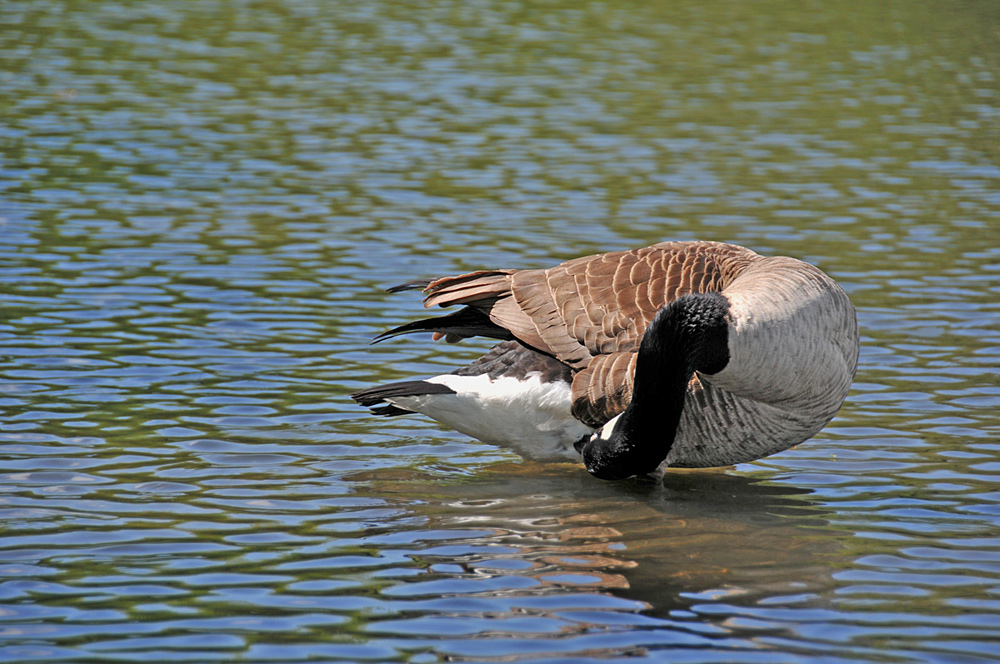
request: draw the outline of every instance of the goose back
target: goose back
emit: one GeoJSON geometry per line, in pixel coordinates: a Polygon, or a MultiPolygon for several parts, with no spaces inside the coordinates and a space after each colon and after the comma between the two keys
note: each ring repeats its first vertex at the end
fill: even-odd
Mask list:
{"type": "Polygon", "coordinates": [[[749,265],[764,258],[744,247],[716,242],[664,242],[653,246],[577,258],[547,269],[482,271],[434,280],[426,287],[425,307],[464,304],[485,312],[496,325],[510,331],[519,341],[568,365],[575,373],[572,384],[573,416],[595,428],[621,412],[630,400],[636,351],[646,327],[661,307],[682,295],[694,292],[721,291],[749,265]]]}

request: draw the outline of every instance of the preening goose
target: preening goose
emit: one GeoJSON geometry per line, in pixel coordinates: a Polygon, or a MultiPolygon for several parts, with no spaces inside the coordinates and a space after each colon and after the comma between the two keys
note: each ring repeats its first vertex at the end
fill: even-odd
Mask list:
{"type": "Polygon", "coordinates": [[[478,335],[502,340],[484,356],[453,373],[362,390],[351,397],[381,415],[421,412],[449,427],[482,440],[514,448],[528,457],[581,456],[589,473],[604,479],[618,479],[671,467],[711,467],[750,461],[781,451],[812,437],[834,417],[848,393],[858,364],[859,338],[855,309],[841,287],[818,268],[790,257],[765,257],[741,246],[710,242],[665,242],[645,248],[581,257],[547,269],[517,270],[497,269],[404,284],[390,291],[424,288],[424,307],[465,305],[455,313],[402,325],[377,337],[376,341],[402,334],[427,331],[451,341],[478,335]]]}

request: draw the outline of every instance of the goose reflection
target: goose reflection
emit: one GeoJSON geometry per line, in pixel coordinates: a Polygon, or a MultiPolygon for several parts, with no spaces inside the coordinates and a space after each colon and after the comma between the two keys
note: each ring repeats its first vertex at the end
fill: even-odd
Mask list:
{"type": "MultiPolygon", "coordinates": [[[[836,538],[820,536],[828,524],[805,490],[718,471],[671,472],[660,482],[645,480],[596,485],[567,467],[518,463],[496,465],[460,481],[413,472],[389,478],[367,473],[352,476],[361,492],[405,501],[425,522],[423,529],[445,537],[452,530],[461,545],[433,546],[410,554],[426,566],[427,574],[403,579],[381,591],[384,595],[418,602],[419,615],[375,621],[368,626],[369,631],[433,639],[452,634],[442,648],[452,654],[471,655],[469,637],[520,639],[554,632],[579,638],[596,633],[617,633],[623,624],[668,630],[710,645],[718,639],[741,639],[724,620],[702,619],[691,611],[698,605],[721,601],[751,603],[765,598],[819,591],[833,582],[823,558],[834,550],[836,538]]],[[[644,645],[637,631],[637,647],[644,645]]]]}

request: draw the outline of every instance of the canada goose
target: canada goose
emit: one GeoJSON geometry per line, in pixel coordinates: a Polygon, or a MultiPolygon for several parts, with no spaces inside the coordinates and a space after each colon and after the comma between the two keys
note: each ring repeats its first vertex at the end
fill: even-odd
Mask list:
{"type": "Polygon", "coordinates": [[[786,449],[813,436],[833,418],[844,401],[856,371],[860,343],[855,310],[843,289],[815,266],[789,257],[765,257],[737,245],[701,241],[660,243],[649,247],[577,258],[547,269],[482,271],[405,284],[389,291],[423,288],[426,306],[465,305],[455,313],[402,325],[377,337],[375,341],[413,332],[431,332],[450,341],[478,335],[502,340],[485,355],[453,373],[366,389],[350,396],[379,415],[419,412],[477,439],[510,447],[529,457],[544,458],[569,454],[582,457],[588,471],[601,479],[618,479],[671,467],[711,467],[755,460],[786,449]]]}

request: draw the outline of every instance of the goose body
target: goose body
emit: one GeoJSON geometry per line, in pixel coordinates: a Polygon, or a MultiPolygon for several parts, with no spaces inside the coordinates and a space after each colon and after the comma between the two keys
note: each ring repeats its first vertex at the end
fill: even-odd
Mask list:
{"type": "Polygon", "coordinates": [[[765,257],[741,246],[709,242],[666,242],[643,248],[577,258],[543,270],[488,270],[408,284],[391,290],[424,289],[426,307],[464,305],[456,313],[402,325],[376,339],[423,331],[455,341],[476,335],[501,340],[486,355],[453,373],[362,390],[351,396],[380,415],[418,412],[483,441],[507,446],[531,458],[581,457],[594,476],[616,479],[668,467],[711,467],[750,461],[779,452],[812,437],[832,419],[845,399],[856,371],[859,343],[855,309],[841,287],[815,266],[789,257],[765,257]]]}

